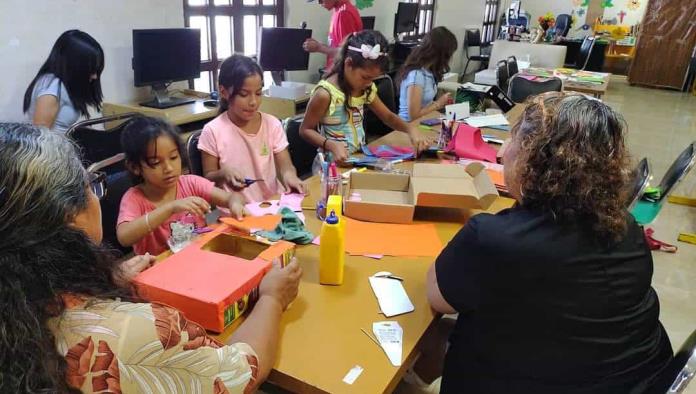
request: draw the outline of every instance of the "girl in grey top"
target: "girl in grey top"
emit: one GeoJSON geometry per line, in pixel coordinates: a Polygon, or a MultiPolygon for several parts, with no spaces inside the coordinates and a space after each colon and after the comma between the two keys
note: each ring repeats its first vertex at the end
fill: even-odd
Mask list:
{"type": "Polygon", "coordinates": [[[102,96],[100,77],[104,67],[104,53],[99,43],[88,34],[78,30],[70,30],[63,33],[55,43],[48,58],[26,90],[23,103],[23,110],[29,121],[36,125],[45,126],[55,131],[64,132],[74,124],[81,116],[89,117],[88,107],[92,107],[97,111],[101,110],[102,96]]]}

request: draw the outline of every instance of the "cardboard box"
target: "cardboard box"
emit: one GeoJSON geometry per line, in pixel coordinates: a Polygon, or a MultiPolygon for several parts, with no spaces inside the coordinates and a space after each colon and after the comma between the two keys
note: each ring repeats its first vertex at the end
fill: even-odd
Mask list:
{"type": "Polygon", "coordinates": [[[294,254],[294,244],[283,241],[270,245],[241,236],[227,233],[225,225],[217,233],[206,237],[204,242],[195,242],[179,252],[169,257],[138,275],[133,281],[140,296],[147,300],[160,302],[179,309],[185,314],[186,318],[199,324],[208,330],[219,333],[243,314],[258,297],[258,286],[265,273],[271,268],[273,259],[278,258],[283,265],[288,263],[294,254]]]}
{"type": "Polygon", "coordinates": [[[428,207],[467,208],[487,209],[498,196],[497,190],[485,170],[484,164],[472,163],[466,166],[443,164],[416,163],[413,168],[412,175],[374,172],[352,173],[350,178],[348,196],[359,192],[361,201],[346,200],[344,206],[344,215],[358,220],[388,223],[412,223],[416,206],[428,207]]]}

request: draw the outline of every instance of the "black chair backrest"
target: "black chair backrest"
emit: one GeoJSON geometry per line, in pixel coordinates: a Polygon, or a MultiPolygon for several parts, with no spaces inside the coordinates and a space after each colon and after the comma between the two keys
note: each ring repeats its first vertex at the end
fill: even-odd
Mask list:
{"type": "Polygon", "coordinates": [[[189,164],[189,169],[192,174],[200,176],[203,176],[202,159],[202,155],[197,146],[199,141],[200,137],[202,131],[199,130],[190,135],[186,143],[186,148],[189,164]]]}
{"type": "Polygon", "coordinates": [[[285,119],[285,129],[289,145],[288,150],[293,164],[296,169],[298,175],[302,180],[310,176],[311,176],[312,166],[314,158],[317,152],[317,148],[310,144],[301,137],[300,132],[300,126],[303,120],[303,116],[299,116],[292,118],[285,119]]]}
{"type": "Polygon", "coordinates": [[[468,47],[472,47],[481,46],[481,39],[480,30],[478,29],[467,29],[465,33],[465,39],[464,41],[465,49],[468,47]]]}
{"type": "Polygon", "coordinates": [[[508,74],[509,78],[513,77],[515,75],[519,72],[517,61],[515,56],[510,56],[507,58],[508,74]]]}
{"type": "Polygon", "coordinates": [[[595,36],[587,36],[583,41],[580,48],[578,55],[578,59],[576,64],[576,68],[584,70],[588,62],[593,48],[595,43],[595,36]]]}
{"type": "Polygon", "coordinates": [[[556,31],[555,34],[558,37],[565,37],[569,32],[572,19],[571,15],[565,14],[559,14],[556,19],[555,26],[556,31]]]}
{"type": "Polygon", "coordinates": [[[636,203],[641,197],[650,180],[651,171],[649,162],[647,158],[643,158],[634,171],[632,184],[630,186],[631,188],[628,201],[627,210],[630,212],[636,203]]]}
{"type": "Polygon", "coordinates": [[[506,91],[507,89],[508,78],[509,78],[507,60],[499,60],[496,66],[496,78],[498,85],[501,90],[506,91]]]}
{"type": "Polygon", "coordinates": [[[511,78],[509,82],[509,87],[508,94],[511,100],[516,103],[523,103],[528,97],[551,91],[562,91],[562,81],[558,78],[554,77],[544,81],[532,81],[518,75],[511,78]]]}
{"type": "MultiPolygon", "coordinates": [[[[127,120],[138,115],[135,113],[124,114],[93,119],[90,119],[77,123],[67,130],[66,135],[78,144],[82,152],[82,157],[87,165],[101,161],[114,156],[122,152],[120,138],[121,140],[121,134],[127,123],[127,120]],[[99,125],[107,126],[107,123],[120,122],[119,124],[109,128],[105,127],[102,129],[93,127],[99,125]]],[[[126,168],[122,165],[110,166],[104,171],[110,173],[121,171],[126,168]]]]}
{"type": "Polygon", "coordinates": [[[674,188],[688,173],[694,165],[696,161],[696,142],[693,142],[683,151],[680,154],[675,160],[663,177],[660,183],[660,198],[662,199],[671,193],[674,188]]]}
{"type": "Polygon", "coordinates": [[[674,356],[666,368],[660,373],[655,381],[646,393],[654,394],[661,393],[680,393],[684,392],[689,383],[693,378],[696,373],[696,331],[694,331],[686,340],[674,356]]]}
{"type": "MultiPolygon", "coordinates": [[[[396,91],[392,78],[386,74],[374,80],[374,82],[377,88],[377,94],[381,100],[390,111],[397,112],[396,91]]],[[[364,112],[363,126],[366,134],[377,135],[383,135],[392,131],[392,129],[381,121],[369,108],[366,108],[364,112]]]]}

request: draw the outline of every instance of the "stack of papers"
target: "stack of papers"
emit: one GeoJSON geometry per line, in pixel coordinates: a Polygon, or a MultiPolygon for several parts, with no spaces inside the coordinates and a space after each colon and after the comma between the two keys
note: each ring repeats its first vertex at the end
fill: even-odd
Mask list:
{"type": "Polygon", "coordinates": [[[492,126],[505,125],[509,125],[509,122],[505,116],[501,114],[496,114],[492,115],[477,116],[466,118],[465,122],[471,126],[479,128],[492,126]]]}

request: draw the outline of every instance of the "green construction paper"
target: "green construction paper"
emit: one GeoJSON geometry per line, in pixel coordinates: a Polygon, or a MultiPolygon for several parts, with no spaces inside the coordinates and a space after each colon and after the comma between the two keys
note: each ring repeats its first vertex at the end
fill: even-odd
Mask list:
{"type": "Polygon", "coordinates": [[[611,2],[614,0],[603,0],[601,4],[601,7],[604,8],[609,8],[614,7],[613,3],[611,2]]]}
{"type": "Polygon", "coordinates": [[[373,6],[374,0],[356,0],[356,7],[360,10],[371,7],[373,6]]]}

